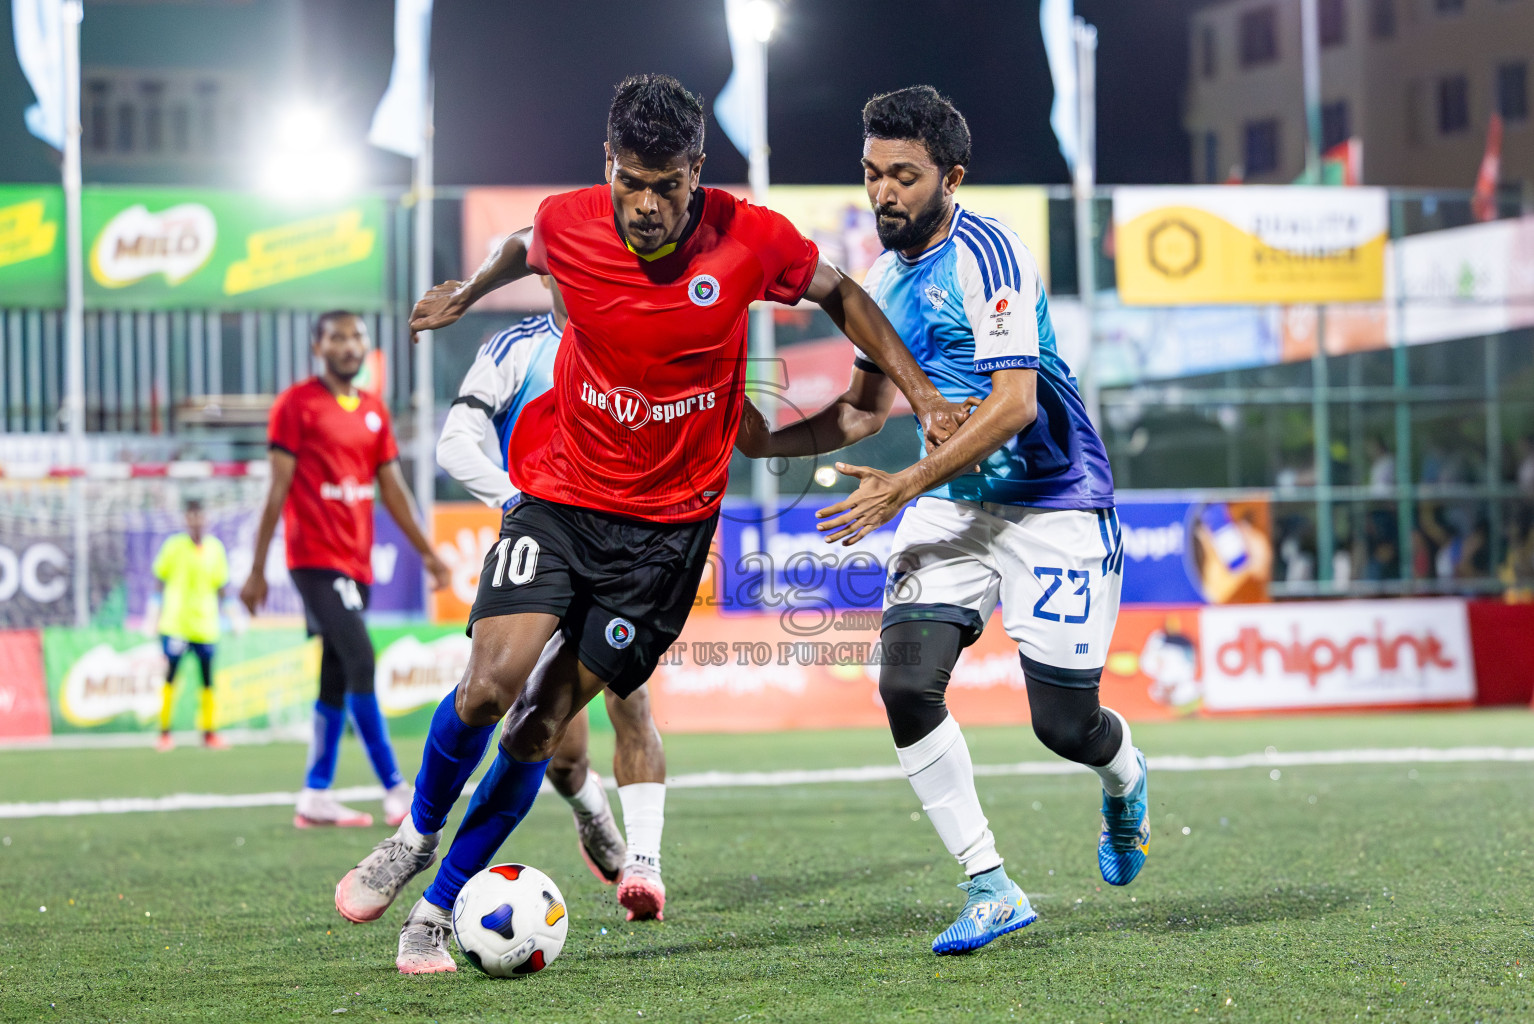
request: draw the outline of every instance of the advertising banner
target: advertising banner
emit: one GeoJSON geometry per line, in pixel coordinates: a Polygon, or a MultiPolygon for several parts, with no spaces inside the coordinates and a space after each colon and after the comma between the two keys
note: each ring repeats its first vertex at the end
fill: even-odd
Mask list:
{"type": "Polygon", "coordinates": [[[1125,553],[1124,582],[1121,600],[1125,605],[1178,603],[1219,604],[1267,601],[1272,562],[1270,503],[1265,496],[1255,496],[1247,500],[1207,502],[1127,502],[1117,505],[1125,553]]]}
{"type": "Polygon", "coordinates": [[[1465,602],[1456,598],[1256,605],[1203,609],[1200,618],[1201,673],[1205,707],[1211,711],[1297,710],[1366,706],[1469,703],[1475,699],[1475,678],[1465,602]]]}
{"type": "Polygon", "coordinates": [[[1386,289],[1390,336],[1405,344],[1419,344],[1502,332],[1534,324],[1534,215],[1420,234],[1395,240],[1390,247],[1386,289]]]}
{"type": "MultiPolygon", "coordinates": [[[[143,731],[158,728],[166,663],[158,638],[119,629],[43,629],[42,649],[54,733],[143,731]]],[[[307,639],[301,629],[261,629],[222,639],[217,647],[214,672],[217,727],[280,728],[307,723],[312,715],[320,657],[320,643],[307,639]]],[[[186,659],[174,714],[173,729],[196,729],[199,681],[195,659],[186,659]]]]}
{"type": "Polygon", "coordinates": [[[65,296],[65,254],[62,188],[56,185],[0,185],[0,307],[63,308],[65,296]]]}
{"type": "Polygon", "coordinates": [[[430,616],[433,623],[466,623],[478,586],[480,570],[486,555],[497,541],[502,517],[500,511],[476,501],[462,502],[439,502],[434,505],[430,536],[435,550],[451,572],[451,585],[445,590],[433,593],[430,598],[430,616]]]}
{"type": "Polygon", "coordinates": [[[38,739],[50,736],[51,724],[47,691],[45,687],[40,633],[34,629],[21,630],[0,630],[0,740],[38,739]]]}
{"type": "MultiPolygon", "coordinates": [[[[838,186],[774,186],[769,189],[767,205],[793,222],[800,232],[817,244],[822,256],[860,281],[883,250],[866,189],[860,185],[838,186]]],[[[1047,192],[1042,188],[1030,186],[989,186],[965,185],[957,195],[962,207],[978,214],[997,219],[1014,231],[1032,254],[1047,287],[1050,267],[1047,192]]]]}
{"type": "Polygon", "coordinates": [[[1282,304],[1379,301],[1384,295],[1384,253],[1389,222],[1385,189],[1288,186],[1119,187],[1113,196],[1119,300],[1128,305],[1282,304]]]}
{"type": "Polygon", "coordinates": [[[428,731],[433,712],[444,696],[453,690],[462,678],[469,659],[470,641],[460,624],[456,626],[434,626],[422,625],[372,628],[370,632],[376,653],[375,690],[380,707],[388,719],[391,731],[401,734],[423,734],[428,731]]]}
{"type": "Polygon", "coordinates": [[[883,587],[899,517],[848,547],[825,544],[825,536],[816,529],[815,511],[837,499],[817,488],[795,502],[785,501],[771,531],[765,531],[753,508],[726,508],[720,518],[716,542],[719,556],[714,579],[699,591],[723,613],[773,610],[786,616],[788,633],[817,629],[821,619],[835,609],[881,608],[883,587]]]}
{"type": "Polygon", "coordinates": [[[83,192],[82,209],[86,263],[86,303],[92,309],[348,309],[373,310],[383,309],[385,294],[385,201],[366,196],[347,202],[295,206],[268,200],[246,193],[204,190],[98,187],[83,192]]]}
{"type": "MultiPolygon", "coordinates": [[[[656,721],[662,732],[742,732],[887,726],[887,720],[878,691],[878,674],[890,659],[920,657],[917,651],[879,645],[879,611],[854,609],[828,617],[819,633],[799,635],[785,631],[780,615],[693,617],[652,678],[649,689],[656,721]]],[[[965,649],[954,669],[947,692],[948,704],[959,721],[1019,725],[1030,721],[1026,687],[1016,646],[1003,631],[998,611],[977,644],[965,649]]],[[[1174,708],[1152,696],[1151,675],[1122,663],[1122,673],[1103,677],[1102,701],[1134,720],[1171,718],[1174,708]]],[[[1127,631],[1137,659],[1150,627],[1165,626],[1164,617],[1151,616],[1142,623],[1133,611],[1120,618],[1119,631],[1127,631]]]]}

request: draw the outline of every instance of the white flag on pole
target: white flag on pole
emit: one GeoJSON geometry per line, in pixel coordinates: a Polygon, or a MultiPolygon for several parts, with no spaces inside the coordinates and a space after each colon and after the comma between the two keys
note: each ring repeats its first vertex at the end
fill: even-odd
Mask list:
{"type": "Polygon", "coordinates": [[[733,66],[732,73],[713,103],[715,117],[724,133],[741,153],[748,158],[765,136],[765,125],[760,124],[760,112],[764,106],[760,92],[764,81],[763,48],[754,35],[748,12],[749,0],[724,0],[733,66]]]}
{"type": "Polygon", "coordinates": [[[427,85],[430,44],[430,29],[433,0],[395,0],[395,56],[387,88],[374,114],[368,137],[372,145],[412,158],[421,156],[425,128],[427,85]]]}
{"type": "Polygon", "coordinates": [[[1060,150],[1069,169],[1074,171],[1079,147],[1077,112],[1078,81],[1075,38],[1073,26],[1073,0],[1041,0],[1040,19],[1044,44],[1054,86],[1054,95],[1050,121],[1057,138],[1060,150]]]}
{"type": "Polygon", "coordinates": [[[64,148],[65,124],[63,67],[63,37],[62,0],[12,0],[13,35],[19,64],[38,101],[24,112],[24,120],[28,130],[38,138],[59,150],[64,148]]]}

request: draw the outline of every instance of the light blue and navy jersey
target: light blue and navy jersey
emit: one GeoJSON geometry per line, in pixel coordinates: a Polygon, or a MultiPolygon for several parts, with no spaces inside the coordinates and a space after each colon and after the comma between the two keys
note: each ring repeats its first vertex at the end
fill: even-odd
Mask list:
{"type": "MultiPolygon", "coordinates": [[[[954,402],[989,396],[993,371],[1016,368],[1037,370],[1037,419],[983,462],[981,473],[966,474],[929,493],[939,497],[1057,509],[1104,509],[1114,505],[1112,479],[1106,452],[1085,411],[1072,374],[1058,352],[1045,292],[1033,257],[1013,232],[998,222],[955,206],[947,238],[912,260],[893,250],[883,253],[869,270],[863,285],[891,321],[919,365],[945,397],[954,402]]],[[[855,361],[864,371],[879,372],[878,367],[860,355],[855,361]]]]}
{"type": "Polygon", "coordinates": [[[496,462],[504,470],[507,443],[518,416],[526,405],[551,388],[553,367],[561,336],[551,313],[524,319],[512,327],[497,333],[482,345],[464,379],[454,404],[471,404],[491,417],[497,442],[496,462]]]}

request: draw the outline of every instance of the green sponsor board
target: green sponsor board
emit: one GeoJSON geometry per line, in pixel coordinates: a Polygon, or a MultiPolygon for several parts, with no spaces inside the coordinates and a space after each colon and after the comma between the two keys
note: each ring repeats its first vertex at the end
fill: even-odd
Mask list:
{"type": "MultiPolygon", "coordinates": [[[[433,713],[443,697],[454,689],[463,677],[468,661],[471,642],[460,625],[419,625],[369,629],[378,659],[375,680],[377,697],[393,735],[423,735],[428,731],[433,713]]],[[[595,700],[588,706],[592,729],[600,731],[611,731],[603,700],[595,700]]]]}
{"type": "Polygon", "coordinates": [[[60,308],[64,305],[65,282],[65,241],[62,188],[56,186],[34,185],[0,185],[0,307],[60,308]]]}
{"type": "MultiPolygon", "coordinates": [[[[60,628],[43,629],[43,651],[54,733],[147,731],[158,729],[166,664],[159,639],[119,629],[60,628]]],[[[312,712],[320,659],[319,642],[307,639],[301,629],[260,629],[223,638],[217,645],[214,667],[215,727],[278,728],[307,722],[312,712]]],[[[181,661],[172,729],[198,729],[200,670],[195,657],[189,655],[181,661]]]]}
{"type": "MultiPolygon", "coordinates": [[[[80,629],[60,627],[42,630],[44,662],[54,733],[129,732],[158,730],[166,664],[159,638],[119,629],[80,629]]],[[[240,635],[227,635],[217,643],[214,667],[215,726],[255,729],[301,727],[309,722],[318,688],[320,646],[297,628],[258,628],[240,635]]],[[[459,683],[466,668],[470,643],[460,626],[418,624],[370,629],[377,658],[376,693],[393,735],[425,735],[437,704],[459,683]]],[[[199,729],[200,670],[195,657],[187,655],[180,665],[172,722],[174,730],[199,729]]],[[[590,705],[592,727],[600,732],[612,729],[601,700],[590,705]]]]}
{"type": "Polygon", "coordinates": [[[98,187],[86,190],[82,196],[86,305],[96,309],[333,309],[379,310],[385,300],[385,204],[381,198],[369,197],[338,203],[289,205],[245,193],[205,190],[98,187]]]}

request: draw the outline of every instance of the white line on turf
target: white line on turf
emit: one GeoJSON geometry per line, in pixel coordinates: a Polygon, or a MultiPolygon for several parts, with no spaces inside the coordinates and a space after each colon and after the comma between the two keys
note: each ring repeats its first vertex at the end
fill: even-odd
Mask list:
{"type": "MultiPolygon", "coordinates": [[[[1338,765],[1370,765],[1416,763],[1534,762],[1534,747],[1472,747],[1438,748],[1395,748],[1259,753],[1231,756],[1195,756],[1167,755],[1148,758],[1148,766],[1154,771],[1185,772],[1338,765]]],[[[241,794],[179,794],[150,798],[121,798],[0,804],[0,819],[6,819],[283,806],[292,806],[299,795],[291,791],[241,794]]],[[[673,789],[705,789],[739,787],[771,787],[810,784],[874,782],[903,779],[905,774],[898,765],[833,769],[754,772],[701,772],[670,777],[666,784],[673,789]]],[[[974,766],[976,776],[1066,775],[1088,770],[1071,762],[1057,760],[974,766]]],[[[379,786],[357,786],[332,791],[338,800],[380,800],[384,791],[379,786]]]]}

